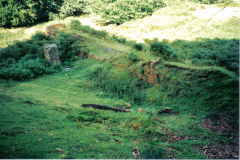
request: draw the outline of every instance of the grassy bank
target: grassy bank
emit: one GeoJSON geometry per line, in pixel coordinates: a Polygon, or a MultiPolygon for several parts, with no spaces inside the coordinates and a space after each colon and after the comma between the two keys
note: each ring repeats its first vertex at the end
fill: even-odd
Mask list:
{"type": "MultiPolygon", "coordinates": [[[[110,26],[104,31],[99,31],[81,24],[75,20],[81,18],[71,18],[61,21],[54,21],[33,27],[34,31],[23,38],[23,33],[30,32],[29,28],[17,29],[15,35],[11,29],[0,31],[0,48],[0,111],[0,158],[109,158],[127,159],[140,158],[151,159],[155,158],[168,159],[176,158],[181,159],[189,158],[194,159],[217,158],[238,158],[239,90],[238,65],[239,67],[238,42],[239,37],[236,30],[238,18],[234,17],[230,19],[227,26],[223,23],[211,24],[210,30],[194,31],[190,28],[181,30],[182,36],[177,32],[175,37],[170,34],[174,40],[169,39],[162,41],[160,37],[156,40],[147,40],[143,43],[138,43],[111,34],[108,29],[115,26],[110,26]],[[62,62],[57,69],[52,68],[44,59],[42,47],[44,43],[53,43],[57,44],[62,62]],[[45,26],[54,23],[64,23],[66,28],[59,32],[55,38],[50,38],[40,34],[30,37],[36,31],[41,31],[45,26]],[[81,107],[82,104],[102,104],[121,108],[125,108],[125,103],[131,103],[128,113],[122,113],[81,107]],[[161,109],[172,110],[172,113],[158,114],[161,109]],[[24,71],[29,74],[25,77],[20,73],[24,71]],[[209,34],[211,29],[218,32],[209,34]],[[188,41],[184,38],[191,35],[188,41]],[[18,43],[13,40],[20,40],[18,43]]],[[[175,2],[168,1],[168,7],[155,12],[152,18],[157,14],[163,17],[162,11],[172,10],[172,12],[166,12],[166,20],[170,16],[193,19],[191,8],[194,3],[182,2],[180,8],[188,7],[185,14],[176,9],[175,2]]],[[[151,28],[155,30],[168,33],[177,25],[173,25],[166,28],[151,28]]],[[[129,22],[115,27],[115,30],[122,29],[133,22],[129,22]]],[[[207,21],[197,19],[201,27],[207,21]]],[[[180,28],[188,24],[179,23],[180,28]]],[[[192,23],[198,30],[202,28],[192,23]]],[[[200,3],[197,7],[205,6],[200,3]]],[[[130,30],[126,29],[126,33],[130,30]]]]}

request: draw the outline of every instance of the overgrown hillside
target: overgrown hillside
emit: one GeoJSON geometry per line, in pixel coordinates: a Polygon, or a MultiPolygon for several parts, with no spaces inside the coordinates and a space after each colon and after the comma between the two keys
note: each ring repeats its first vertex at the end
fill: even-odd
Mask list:
{"type": "MultiPolygon", "coordinates": [[[[215,29],[219,29],[226,38],[212,37],[188,40],[184,39],[169,40],[149,39],[141,43],[110,34],[109,28],[101,31],[81,24],[81,17],[79,18],[71,18],[61,21],[55,21],[29,28],[21,28],[15,35],[9,30],[2,30],[2,47],[0,53],[0,158],[83,158],[154,159],[182,159],[189,158],[194,159],[217,158],[238,158],[239,92],[239,60],[239,37],[223,29],[221,25],[210,25],[215,29]],[[43,44],[57,44],[61,64],[51,65],[44,59],[43,44]],[[44,25],[53,24],[59,22],[64,23],[65,27],[53,37],[47,36],[43,33],[30,33],[24,39],[21,34],[30,30],[41,31],[44,25]],[[105,105],[129,111],[130,112],[117,112],[83,107],[83,104],[105,105]],[[5,35],[12,34],[12,38],[5,35]]],[[[180,8],[187,4],[192,5],[194,3],[180,2],[180,8]]],[[[239,27],[234,23],[229,23],[228,28],[239,27]]],[[[235,22],[239,21],[238,17],[229,18],[235,22]]],[[[171,0],[165,3],[171,7],[171,0]]],[[[165,10],[167,8],[161,8],[157,13],[165,10]]],[[[116,27],[117,30],[128,23],[116,27]]],[[[189,34],[184,31],[183,35],[189,34]]]]}

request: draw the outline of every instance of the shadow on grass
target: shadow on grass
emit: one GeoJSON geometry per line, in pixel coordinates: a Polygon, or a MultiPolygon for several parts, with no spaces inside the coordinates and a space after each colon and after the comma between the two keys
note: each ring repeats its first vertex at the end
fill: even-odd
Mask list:
{"type": "Polygon", "coordinates": [[[239,68],[238,70],[239,62],[239,40],[237,39],[221,39],[215,38],[217,39],[196,39],[195,41],[177,40],[171,42],[167,40],[163,40],[162,42],[159,42],[159,44],[162,44],[162,51],[166,53],[166,49],[164,50],[165,45],[170,46],[172,52],[177,55],[178,59],[186,62],[186,61],[191,63],[195,65],[204,66],[219,66],[227,69],[237,74],[238,76],[239,68]]]}

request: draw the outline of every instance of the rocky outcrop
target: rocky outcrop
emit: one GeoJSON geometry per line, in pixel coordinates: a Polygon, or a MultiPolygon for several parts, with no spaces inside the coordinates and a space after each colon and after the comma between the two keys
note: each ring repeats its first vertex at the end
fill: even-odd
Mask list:
{"type": "Polygon", "coordinates": [[[56,64],[60,63],[59,55],[57,46],[54,44],[46,44],[42,47],[44,48],[44,53],[45,57],[50,64],[56,64]]]}

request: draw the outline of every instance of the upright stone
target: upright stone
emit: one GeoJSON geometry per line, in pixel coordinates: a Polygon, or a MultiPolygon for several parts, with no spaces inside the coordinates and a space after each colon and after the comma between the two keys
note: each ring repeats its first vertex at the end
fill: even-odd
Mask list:
{"type": "Polygon", "coordinates": [[[48,61],[50,64],[56,64],[60,63],[59,55],[58,53],[58,49],[56,45],[54,44],[46,44],[42,47],[44,47],[44,51],[45,57],[48,61]]]}

